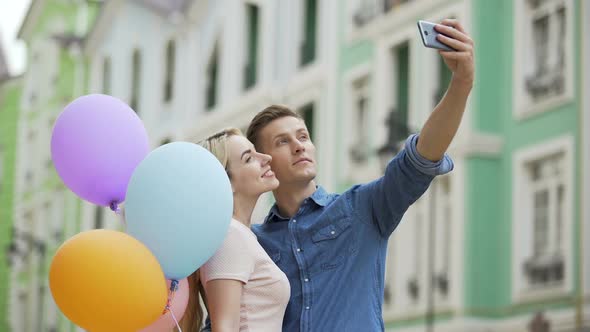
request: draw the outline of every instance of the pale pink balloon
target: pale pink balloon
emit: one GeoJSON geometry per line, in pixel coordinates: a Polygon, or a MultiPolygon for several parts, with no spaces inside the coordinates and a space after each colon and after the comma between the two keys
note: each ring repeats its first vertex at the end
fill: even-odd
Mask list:
{"type": "MultiPolygon", "coordinates": [[[[171,303],[171,310],[178,321],[180,321],[186,309],[189,298],[189,287],[187,279],[185,278],[179,281],[178,290],[177,290],[171,303]]],[[[170,312],[165,313],[167,314],[162,315],[159,319],[149,326],[139,331],[141,332],[170,332],[176,325],[170,312]]],[[[170,288],[171,281],[167,279],[167,287],[170,288]]]]}

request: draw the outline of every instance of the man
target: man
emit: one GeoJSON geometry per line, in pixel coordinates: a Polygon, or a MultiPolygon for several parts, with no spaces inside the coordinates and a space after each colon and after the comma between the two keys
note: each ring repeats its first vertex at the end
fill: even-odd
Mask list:
{"type": "Polygon", "coordinates": [[[385,258],[388,239],[409,206],[425,192],[435,176],[452,171],[453,163],[445,154],[459,126],[474,79],[474,63],[473,42],[456,20],[444,20],[436,29],[445,35],[438,39],[458,51],[440,53],[453,75],[447,93],[434,110],[418,135],[409,136],[404,148],[388,165],[383,177],[368,184],[355,186],[341,195],[327,193],[315,183],[316,170],[315,149],[304,122],[299,115],[282,106],[273,105],[259,113],[250,124],[247,135],[258,151],[272,156],[271,166],[280,182],[278,189],[273,192],[276,202],[263,224],[252,226],[259,241],[273,260],[288,276],[291,286],[291,297],[285,315],[282,331],[383,331],[382,310],[385,258]]]}

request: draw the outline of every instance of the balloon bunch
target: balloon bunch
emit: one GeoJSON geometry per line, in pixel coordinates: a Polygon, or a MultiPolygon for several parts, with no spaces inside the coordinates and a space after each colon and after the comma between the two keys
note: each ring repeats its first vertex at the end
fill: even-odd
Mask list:
{"type": "Polygon", "coordinates": [[[57,173],[68,188],[82,199],[94,204],[107,207],[119,214],[120,204],[125,202],[126,233],[110,230],[92,230],[79,233],[68,240],[58,249],[52,261],[49,276],[50,289],[58,307],[72,322],[90,331],[133,331],[152,332],[172,329],[182,317],[188,302],[189,287],[186,278],[208,260],[222,243],[231,219],[233,201],[230,183],[224,168],[212,154],[198,145],[187,142],[175,142],[164,145],[150,152],[148,136],[141,120],[131,108],[123,102],[109,95],[93,94],[77,98],[68,105],[56,120],[51,138],[51,154],[57,173]]]}

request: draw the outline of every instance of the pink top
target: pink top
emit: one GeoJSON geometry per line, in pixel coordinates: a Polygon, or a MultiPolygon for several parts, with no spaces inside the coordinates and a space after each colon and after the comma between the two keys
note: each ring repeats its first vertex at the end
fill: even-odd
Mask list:
{"type": "Polygon", "coordinates": [[[258,242],[256,236],[248,227],[236,220],[232,219],[225,240],[220,248],[200,269],[201,280],[205,285],[209,280],[224,279],[238,280],[244,283],[241,300],[240,319],[240,331],[273,332],[281,331],[284,314],[290,295],[290,286],[287,277],[274,263],[258,242]]]}

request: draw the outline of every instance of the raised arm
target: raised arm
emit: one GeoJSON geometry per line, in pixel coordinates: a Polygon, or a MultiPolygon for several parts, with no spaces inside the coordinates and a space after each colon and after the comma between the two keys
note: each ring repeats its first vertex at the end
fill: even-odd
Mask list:
{"type": "Polygon", "coordinates": [[[382,236],[389,237],[410,205],[414,203],[427,189],[435,176],[450,172],[453,168],[453,161],[446,155],[440,160],[436,162],[430,161],[419,155],[416,147],[421,138],[417,135],[412,135],[406,141],[405,148],[390,161],[383,177],[367,184],[355,186],[344,194],[349,198],[352,210],[356,213],[358,218],[374,224],[378,229],[382,236]]]}
{"type": "Polygon", "coordinates": [[[455,49],[457,51],[439,51],[446,64],[453,73],[452,79],[445,95],[436,107],[422,128],[417,146],[418,153],[427,159],[433,161],[437,161],[441,159],[448,148],[459,127],[474,80],[474,43],[458,21],[450,19],[445,19],[435,29],[445,35],[439,35],[439,40],[455,49]]]}

